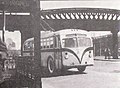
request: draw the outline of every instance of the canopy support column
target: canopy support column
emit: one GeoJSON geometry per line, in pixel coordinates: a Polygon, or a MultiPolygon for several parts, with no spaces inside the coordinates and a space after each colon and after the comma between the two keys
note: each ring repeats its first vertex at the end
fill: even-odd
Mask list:
{"type": "Polygon", "coordinates": [[[43,29],[42,28],[40,24],[41,21],[40,16],[41,18],[40,13],[41,13],[40,10],[40,0],[36,0],[35,3],[37,4],[32,3],[33,7],[31,11],[33,12],[31,12],[32,22],[32,31],[34,39],[34,63],[35,61],[34,68],[34,73],[35,79],[34,77],[34,82],[33,86],[35,86],[32,88],[42,88],[42,83],[41,78],[42,74],[41,69],[41,47],[40,49],[41,45],[40,47],[41,43],[40,38],[41,40],[40,36],[41,38],[41,33],[39,32],[43,29]],[[37,5],[37,7],[35,6],[33,5],[37,5]]]}
{"type": "Polygon", "coordinates": [[[113,48],[112,53],[113,59],[118,59],[118,31],[112,31],[112,38],[113,42],[112,40],[113,48]]]}

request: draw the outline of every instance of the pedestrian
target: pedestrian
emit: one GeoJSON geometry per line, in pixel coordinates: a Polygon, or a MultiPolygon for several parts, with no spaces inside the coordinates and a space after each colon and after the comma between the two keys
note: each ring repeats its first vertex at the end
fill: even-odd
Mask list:
{"type": "Polygon", "coordinates": [[[109,48],[105,48],[105,59],[110,59],[110,49],[109,48]]]}

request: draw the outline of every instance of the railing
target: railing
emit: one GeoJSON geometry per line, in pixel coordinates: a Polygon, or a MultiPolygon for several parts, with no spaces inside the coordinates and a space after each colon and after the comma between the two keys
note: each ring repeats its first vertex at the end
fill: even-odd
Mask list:
{"type": "Polygon", "coordinates": [[[35,74],[34,70],[35,72],[34,67],[35,65],[33,56],[19,56],[21,57],[16,57],[16,69],[17,73],[19,73],[25,76],[26,76],[31,79],[34,79],[35,75],[35,74]]]}

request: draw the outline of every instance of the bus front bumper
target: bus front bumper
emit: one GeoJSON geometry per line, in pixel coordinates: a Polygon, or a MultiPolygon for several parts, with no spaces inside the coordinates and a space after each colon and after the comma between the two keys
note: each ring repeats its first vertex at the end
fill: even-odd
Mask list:
{"type": "Polygon", "coordinates": [[[85,65],[77,65],[73,66],[75,65],[71,66],[63,66],[63,68],[68,69],[81,67],[88,66],[93,66],[93,64],[89,64],[85,65]]]}

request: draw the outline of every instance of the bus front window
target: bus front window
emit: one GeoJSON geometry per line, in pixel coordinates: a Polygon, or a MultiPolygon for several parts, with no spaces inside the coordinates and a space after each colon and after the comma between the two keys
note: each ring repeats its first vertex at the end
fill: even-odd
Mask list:
{"type": "Polygon", "coordinates": [[[32,51],[34,47],[33,44],[33,42],[31,41],[27,42],[26,42],[24,46],[24,51],[32,51]]]}
{"type": "Polygon", "coordinates": [[[78,39],[78,46],[81,47],[87,46],[91,46],[91,39],[90,38],[80,37],[78,39]]]}
{"type": "Polygon", "coordinates": [[[64,39],[63,40],[63,47],[70,47],[70,48],[78,46],[76,44],[76,38],[66,38],[64,39]]]}

